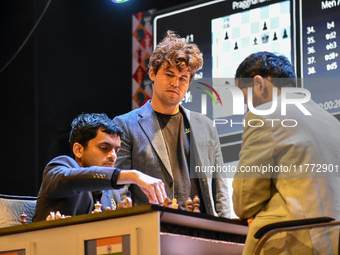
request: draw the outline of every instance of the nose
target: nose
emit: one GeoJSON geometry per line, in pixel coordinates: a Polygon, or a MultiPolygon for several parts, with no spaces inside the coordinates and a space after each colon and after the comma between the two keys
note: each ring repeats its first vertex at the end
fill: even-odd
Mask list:
{"type": "Polygon", "coordinates": [[[111,150],[107,155],[107,158],[114,162],[116,162],[117,157],[117,153],[115,149],[111,150]]]}
{"type": "Polygon", "coordinates": [[[172,77],[171,81],[171,85],[175,87],[178,87],[179,85],[179,77],[175,76],[173,77],[172,77]]]}

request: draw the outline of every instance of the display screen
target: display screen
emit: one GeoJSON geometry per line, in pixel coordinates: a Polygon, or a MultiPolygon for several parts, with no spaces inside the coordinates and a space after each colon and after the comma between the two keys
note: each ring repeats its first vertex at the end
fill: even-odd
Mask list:
{"type": "Polygon", "coordinates": [[[330,113],[335,115],[340,113],[340,86],[339,81],[340,75],[339,56],[340,52],[339,48],[340,44],[340,1],[327,1],[313,0],[315,1],[302,0],[300,3],[301,37],[301,66],[302,86],[310,91],[313,100],[330,113]]]}
{"type": "MultiPolygon", "coordinates": [[[[239,12],[213,19],[211,20],[212,40],[212,84],[220,96],[223,105],[212,107],[212,119],[220,119],[238,122],[242,121],[245,116],[233,116],[232,95],[229,89],[223,89],[225,83],[234,85],[234,78],[237,67],[246,57],[252,53],[262,51],[268,51],[283,54],[292,62],[291,12],[291,6],[290,1],[281,1],[276,3],[271,2],[271,4],[239,12]]],[[[242,125],[217,125],[220,135],[226,134],[233,132],[242,131],[242,125]]]]}

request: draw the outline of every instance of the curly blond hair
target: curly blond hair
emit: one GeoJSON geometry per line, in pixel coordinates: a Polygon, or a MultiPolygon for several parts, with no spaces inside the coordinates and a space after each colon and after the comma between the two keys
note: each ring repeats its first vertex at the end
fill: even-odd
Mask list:
{"type": "Polygon", "coordinates": [[[156,75],[161,66],[166,69],[174,65],[181,71],[185,68],[187,68],[191,74],[191,78],[193,78],[197,70],[203,67],[203,59],[200,51],[196,44],[190,43],[185,43],[178,35],[174,34],[174,32],[169,30],[166,37],[157,45],[150,58],[149,68],[153,68],[153,71],[156,75]]]}

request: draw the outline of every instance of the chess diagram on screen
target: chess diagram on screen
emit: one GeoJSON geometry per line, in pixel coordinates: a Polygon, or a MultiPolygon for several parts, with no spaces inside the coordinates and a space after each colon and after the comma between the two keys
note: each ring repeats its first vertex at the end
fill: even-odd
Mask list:
{"type": "MultiPolygon", "coordinates": [[[[277,3],[213,19],[211,22],[212,36],[212,71],[213,85],[219,93],[222,102],[232,102],[231,94],[228,90],[220,88],[225,84],[233,84],[236,70],[238,66],[249,54],[260,51],[265,51],[276,52],[285,55],[291,62],[291,17],[290,0],[277,3]]],[[[218,107],[214,107],[213,118],[227,117],[232,115],[231,107],[218,107]]]]}

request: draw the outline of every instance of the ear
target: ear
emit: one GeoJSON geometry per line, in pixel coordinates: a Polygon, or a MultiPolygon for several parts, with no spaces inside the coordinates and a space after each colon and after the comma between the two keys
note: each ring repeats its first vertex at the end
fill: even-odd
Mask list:
{"type": "Polygon", "coordinates": [[[76,142],[76,143],[73,144],[73,152],[75,156],[77,161],[83,157],[84,148],[81,144],[76,142]]]}
{"type": "Polygon", "coordinates": [[[155,69],[151,68],[149,70],[149,77],[153,82],[155,80],[156,74],[155,75],[154,70],[155,69]]]}
{"type": "Polygon", "coordinates": [[[254,92],[256,92],[262,95],[266,92],[266,84],[262,76],[258,75],[257,75],[253,78],[254,80],[254,92]]]}

